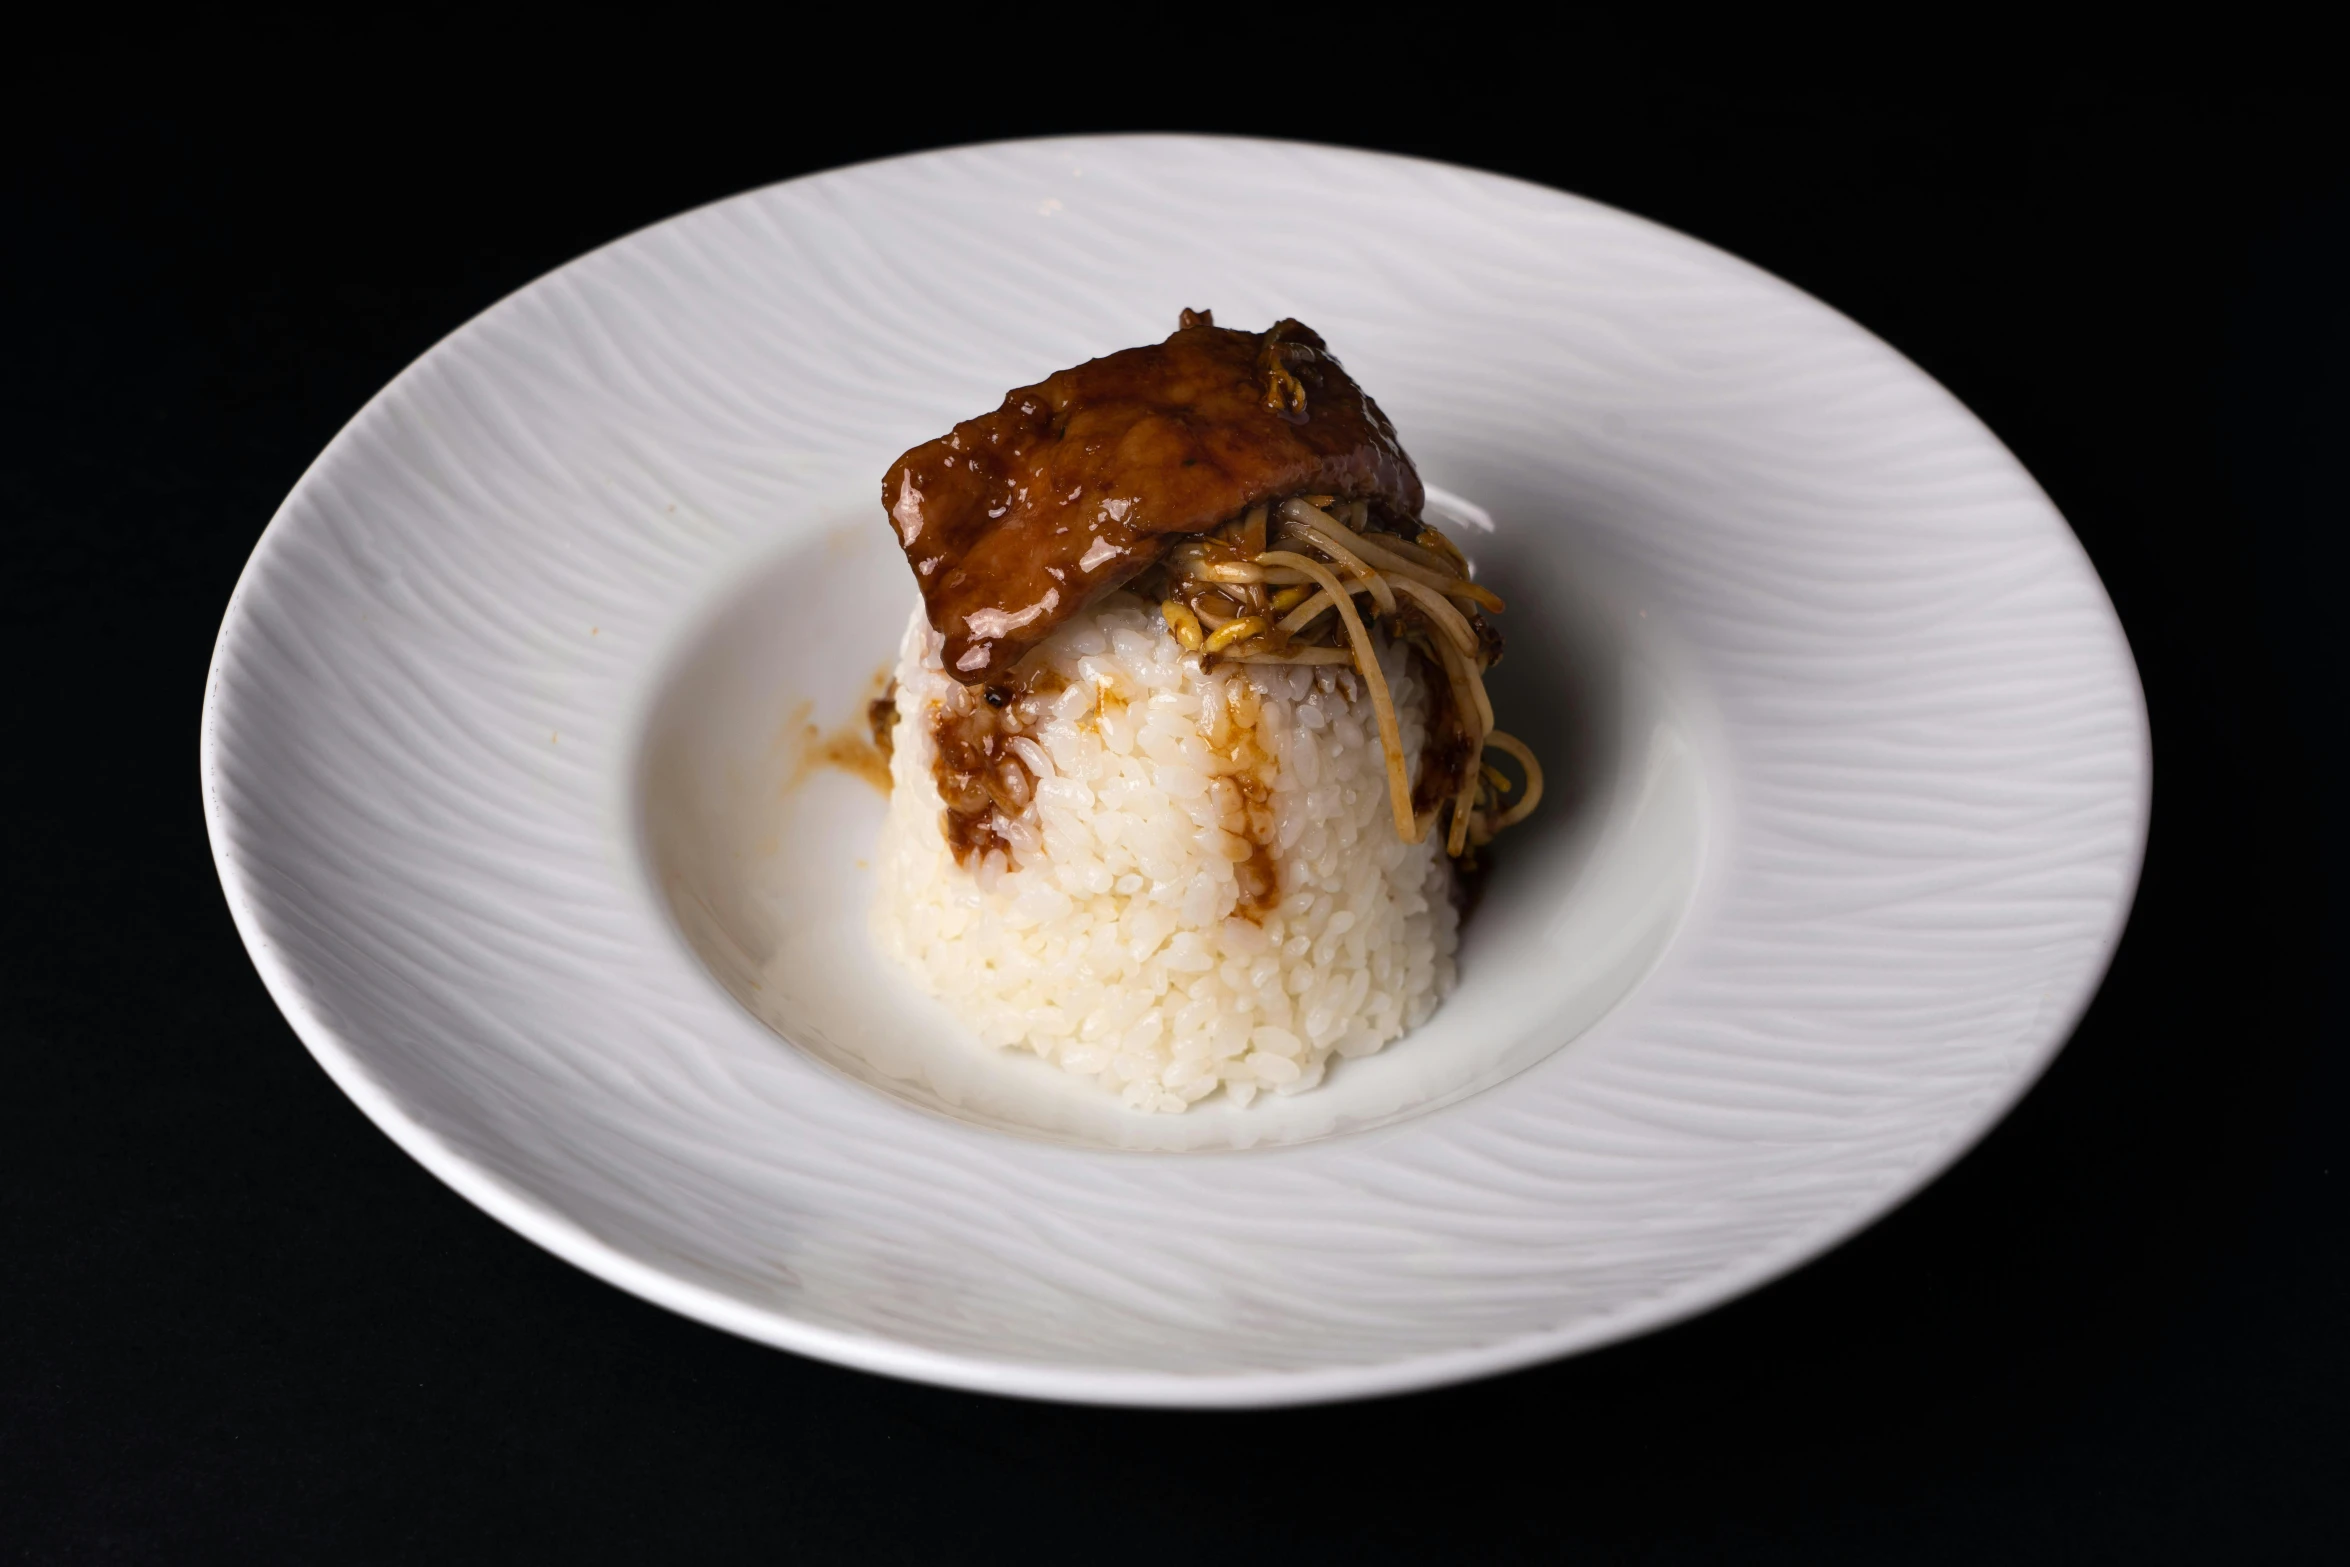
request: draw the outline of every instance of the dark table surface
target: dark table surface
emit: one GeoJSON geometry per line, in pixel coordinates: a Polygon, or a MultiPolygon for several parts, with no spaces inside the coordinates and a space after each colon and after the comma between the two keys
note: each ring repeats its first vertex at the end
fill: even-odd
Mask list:
{"type": "Polygon", "coordinates": [[[650,71],[621,39],[607,58],[535,80],[412,73],[382,90],[330,69],[229,83],[154,60],[133,82],[96,54],[15,70],[1,214],[9,681],[0,1115],[0,1559],[28,1562],[1216,1558],[1863,1562],[2350,1561],[2350,1081],[2344,1045],[2342,532],[2349,198],[2338,100],[2064,72],[1878,89],[1695,79],[1654,51],[1590,52],[1571,91],[1505,46],[1422,68],[1429,86],[1302,82],[1267,64],[1159,104],[1135,87],[1015,110],[938,59],[902,75],[861,63],[855,113],[650,71]],[[893,1383],[740,1342],[627,1297],[510,1235],[402,1156],[326,1081],[271,1005],[232,932],[204,844],[193,750],[210,640],[246,552],[301,468],[370,394],[443,333],[576,252],[709,198],[841,162],[964,139],[1115,127],[1285,131],[1485,165],[1619,204],[1747,256],[1855,316],[1951,387],[2018,453],[2078,529],[2118,605],[2147,683],[2157,750],[2153,844],[2128,935],[2101,996],[2046,1080],[1953,1174],[1850,1245],[1725,1310],[1633,1343],[1485,1383],[1371,1404],[1253,1414],[1159,1414],[1032,1405],[893,1383]]]}

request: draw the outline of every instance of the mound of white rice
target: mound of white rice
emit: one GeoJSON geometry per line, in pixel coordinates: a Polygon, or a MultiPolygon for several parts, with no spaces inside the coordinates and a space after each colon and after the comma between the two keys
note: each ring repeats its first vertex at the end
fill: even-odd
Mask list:
{"type": "MultiPolygon", "coordinates": [[[[939,639],[917,610],[900,651],[891,807],[876,861],[875,938],[992,1045],[1022,1047],[1101,1083],[1136,1109],[1178,1112],[1222,1088],[1243,1105],[1262,1089],[1292,1094],[1320,1082],[1331,1055],[1365,1056],[1424,1020],[1453,985],[1456,917],[1439,836],[1406,846],[1393,830],[1380,744],[1367,693],[1352,668],[1227,665],[1205,672],[1142,600],[1120,593],[1059,629],[1039,655],[1068,685],[1031,701],[1031,720],[1010,744],[1035,782],[1025,807],[995,823],[1004,844],[959,866],[948,844],[934,768],[933,718],[980,699],[942,671],[939,639]],[[1242,882],[1270,859],[1278,893],[1251,902],[1242,882]]],[[[1412,660],[1392,645],[1382,650],[1408,758],[1419,756],[1427,701],[1412,660]]]]}

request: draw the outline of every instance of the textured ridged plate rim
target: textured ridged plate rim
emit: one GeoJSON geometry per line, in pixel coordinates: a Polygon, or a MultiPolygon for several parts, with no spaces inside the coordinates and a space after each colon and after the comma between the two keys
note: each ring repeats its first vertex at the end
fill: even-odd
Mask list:
{"type": "MultiPolygon", "coordinates": [[[[365,1050],[319,1013],[306,980],[282,957],[264,916],[282,889],[260,885],[234,850],[235,835],[252,827],[222,788],[224,717],[239,698],[230,669],[256,642],[256,583],[288,546],[297,505],[326,487],[397,393],[431,369],[448,367],[476,336],[548,285],[678,225],[808,184],[798,180],[704,208],[605,247],[517,293],[450,335],[368,403],[312,464],[264,533],[227,606],[206,690],[200,761],[207,825],[231,913],[268,990],[329,1076],[394,1142],[468,1200],[548,1250],[643,1298],[748,1338],[871,1371],[987,1392],[1088,1402],[1191,1406],[1238,1406],[1298,1403],[1426,1388],[1528,1365],[1682,1320],[1777,1277],[1875,1221],[1959,1159],[2036,1081],[2088,1005],[2119,941],[2139,873],[2151,796],[2151,761],[2143,702],[2118,624],[2078,544],[2040,497],[2120,652],[2119,679],[2102,697],[2136,727],[2135,787],[2126,801],[2128,846],[2105,867],[2114,885],[2093,950],[2072,968],[2063,995],[2044,995],[2006,1080],[1946,1126],[1930,1154],[1856,1201],[1782,1234],[1771,1244],[1687,1283],[1550,1330],[1511,1334],[1479,1345],[1364,1364],[1199,1373],[1044,1364],[935,1349],[882,1334],[849,1331],[759,1307],[631,1256],[472,1158],[383,1087],[365,1064],[365,1050]]],[[[1727,271],[1803,298],[1743,264],[1632,217],[1542,188],[1386,155],[1278,144],[1272,155],[1410,179],[1455,179],[1533,206],[1552,202],[1594,224],[1610,224],[1713,259],[1727,271]]],[[[895,169],[974,167],[973,159],[1092,154],[1109,160],[1230,156],[1240,142],[1161,137],[1067,139],[921,154],[810,178],[843,182],[895,169]]],[[[2014,461],[1953,402],[1947,416],[1967,423],[2008,464],[2014,461]]]]}

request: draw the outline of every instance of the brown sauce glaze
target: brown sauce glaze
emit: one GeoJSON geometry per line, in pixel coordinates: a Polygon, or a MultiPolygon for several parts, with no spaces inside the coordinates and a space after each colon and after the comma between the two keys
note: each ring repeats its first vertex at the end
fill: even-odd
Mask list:
{"type": "Polygon", "coordinates": [[[888,755],[865,735],[851,727],[817,739],[807,759],[810,763],[831,767],[860,778],[886,796],[891,792],[892,784],[888,755]]]}
{"type": "Polygon", "coordinates": [[[1035,725],[1040,716],[1033,704],[1066,688],[1066,680],[1055,671],[1016,671],[1007,679],[984,688],[963,688],[952,702],[935,704],[929,719],[934,743],[933,773],[943,805],[941,830],[958,864],[966,866],[996,849],[1010,857],[1010,844],[1001,827],[1002,817],[1016,817],[1029,803],[1036,779],[1009,743],[1035,725]]]}
{"type": "Polygon", "coordinates": [[[1212,529],[1262,500],[1310,492],[1371,502],[1380,513],[1416,519],[1425,498],[1420,480],[1388,420],[1309,328],[1285,319],[1263,334],[1217,328],[1207,312],[1184,311],[1182,327],[1162,343],[1124,350],[1062,371],[1008,394],[1000,407],[902,455],[884,476],[882,501],[924,596],[929,622],[945,638],[944,665],[954,679],[977,687],[997,682],[1053,628],[1154,562],[1175,538],[1212,529]]]}
{"type": "Polygon", "coordinates": [[[1272,853],[1273,824],[1269,793],[1263,784],[1253,777],[1238,777],[1233,780],[1246,805],[1247,829],[1243,835],[1251,850],[1248,858],[1233,866],[1239,896],[1234,912],[1239,917],[1260,925],[1279,903],[1281,895],[1277,864],[1272,853]]]}
{"type": "Polygon", "coordinates": [[[870,702],[867,707],[867,721],[874,747],[887,765],[894,757],[894,733],[898,715],[896,704],[896,683],[893,677],[888,683],[880,697],[870,702]]]}
{"type": "Polygon", "coordinates": [[[781,787],[782,794],[791,794],[821,769],[834,769],[862,779],[887,797],[893,786],[889,763],[891,736],[886,725],[875,722],[875,710],[890,702],[888,698],[868,705],[864,723],[852,718],[828,734],[807,719],[814,704],[802,701],[786,724],[785,737],[794,741],[795,760],[781,787]]]}

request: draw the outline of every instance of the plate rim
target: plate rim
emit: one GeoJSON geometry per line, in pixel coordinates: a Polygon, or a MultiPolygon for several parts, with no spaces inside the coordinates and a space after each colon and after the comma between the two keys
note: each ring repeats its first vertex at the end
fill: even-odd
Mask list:
{"type": "Polygon", "coordinates": [[[2150,708],[2127,628],[2077,533],[2029,469],[1967,404],[1895,346],[1827,301],[1745,258],[1662,222],[1574,192],[1466,164],[1313,140],[1216,134],[1129,132],[1004,138],[938,146],[838,165],[728,193],[637,226],[528,279],[444,333],[370,394],[303,469],[260,531],[228,597],[210,655],[202,700],[197,757],[208,845],[235,928],[271,999],[332,1082],[403,1152],[487,1215],[572,1265],[643,1300],[748,1340],[877,1374],[968,1391],[1077,1404],[1182,1408],[1241,1408],[1303,1405],[1407,1393],[1498,1375],[1657,1331],[1735,1301],[1823,1256],[1888,1217],[1966,1158],[2042,1079],[2098,995],[2134,920],[2152,828],[2155,759],[2150,708]],[[2029,1054],[1930,1157],[1857,1204],[1682,1288],[1654,1295],[1566,1327],[1516,1334],[1469,1348],[1315,1369],[1195,1373],[1054,1365],[941,1350],[807,1322],[741,1301],[638,1261],[477,1163],[415,1118],[375,1079],[356,1050],[310,1008],[304,988],[260,928],[256,894],[227,851],[230,813],[216,785],[231,645],[253,625],[255,584],[266,559],[284,546],[289,514],[398,388],[532,290],[654,230],[783,188],[878,168],[994,149],[1097,146],[1105,144],[1264,146],[1473,177],[1517,188],[1542,201],[1563,200],[1688,245],[1800,297],[1850,327],[1944,397],[2009,462],[2046,507],[2119,645],[2123,692],[2133,710],[2138,761],[2127,862],[2109,903],[2094,962],[2083,964],[2070,995],[2047,1010],[2029,1054]]]}

